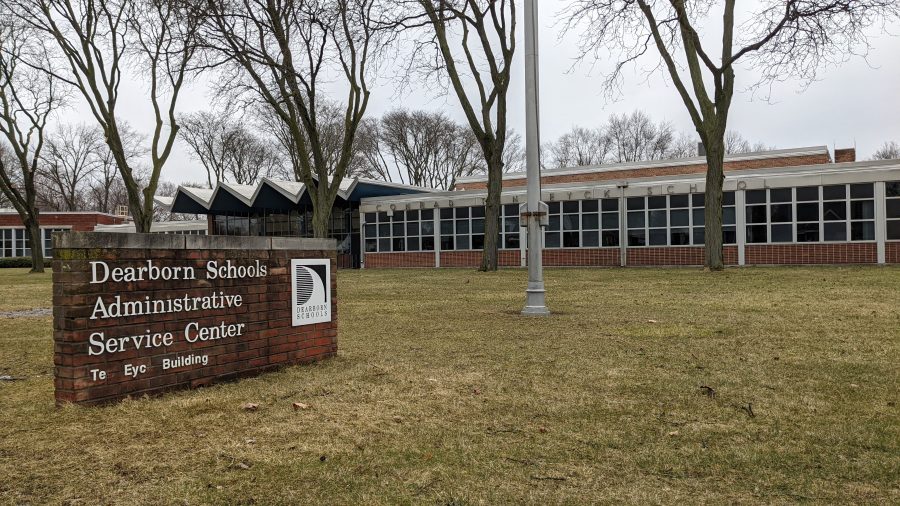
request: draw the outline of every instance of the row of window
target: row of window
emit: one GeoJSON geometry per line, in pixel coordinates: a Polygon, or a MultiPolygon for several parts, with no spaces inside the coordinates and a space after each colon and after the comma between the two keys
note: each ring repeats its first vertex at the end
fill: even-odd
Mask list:
{"type": "MultiPolygon", "coordinates": [[[[214,235],[255,236],[278,236],[313,237],[313,211],[309,210],[275,211],[265,211],[258,213],[235,213],[231,215],[215,215],[212,224],[213,228],[210,232],[214,235]]],[[[343,240],[350,234],[353,217],[349,210],[335,209],[330,216],[329,229],[329,237],[343,240]]]]}
{"type": "MultiPolygon", "coordinates": [[[[704,245],[705,205],[703,193],[631,197],[625,198],[625,210],[620,209],[620,200],[616,198],[548,202],[549,220],[544,230],[544,244],[546,248],[615,247],[620,246],[620,219],[624,211],[625,236],[628,247],[696,245],[704,245]]],[[[875,217],[874,184],[867,183],[752,190],[745,191],[746,243],[789,243],[871,241],[875,239],[875,217]]],[[[366,213],[365,246],[367,252],[410,251],[434,251],[434,216],[438,212],[440,250],[482,249],[484,242],[484,208],[479,206],[392,212],[366,213]]],[[[503,205],[499,232],[500,248],[519,249],[519,204],[503,205]]],[[[900,240],[900,182],[888,182],[886,186],[887,240],[900,240]]],[[[723,192],[723,242],[728,245],[737,243],[735,192],[723,192]]]]}
{"type": "MultiPolygon", "coordinates": [[[[27,257],[31,255],[31,249],[30,238],[24,228],[5,228],[0,230],[0,257],[27,257]]],[[[53,253],[52,242],[52,233],[57,232],[64,232],[68,229],[41,229],[44,255],[45,258],[52,258],[53,253]]]]}

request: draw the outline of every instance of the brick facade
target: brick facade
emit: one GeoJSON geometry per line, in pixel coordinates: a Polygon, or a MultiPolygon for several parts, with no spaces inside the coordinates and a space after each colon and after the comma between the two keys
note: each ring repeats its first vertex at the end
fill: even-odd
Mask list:
{"type": "MultiPolygon", "coordinates": [[[[707,168],[705,163],[698,164],[648,167],[605,171],[555,175],[551,173],[546,173],[540,178],[543,185],[579,182],[592,182],[662,176],[668,176],[705,173],[707,168]]],[[[724,166],[724,171],[734,171],[823,164],[829,163],[830,159],[827,153],[799,156],[790,156],[743,160],[725,161],[724,166]]],[[[461,190],[486,190],[486,181],[464,181],[457,184],[456,189],[461,190]]],[[[512,177],[508,174],[504,179],[503,188],[525,186],[527,181],[523,173],[520,177],[512,177]]]]}
{"type": "Polygon", "coordinates": [[[745,258],[747,264],[769,265],[780,264],[864,264],[877,262],[877,245],[873,243],[827,243],[823,244],[746,245],[745,258]]]}
{"type": "Polygon", "coordinates": [[[900,242],[887,242],[885,245],[885,263],[900,263],[900,242]]]}
{"type": "MultiPolygon", "coordinates": [[[[92,212],[43,212],[38,214],[39,226],[47,228],[65,228],[70,227],[74,231],[93,231],[96,225],[113,225],[125,223],[126,219],[122,217],[104,213],[92,212]]],[[[22,227],[23,225],[18,213],[14,212],[2,212],[0,215],[0,227],[22,227]]]]}
{"type": "Polygon", "coordinates": [[[334,241],[313,239],[96,233],[86,234],[71,233],[56,237],[53,281],[56,403],[101,404],[126,397],[206,385],[218,381],[253,375],[282,366],[305,363],[337,354],[336,258],[334,241]],[[290,260],[297,258],[326,258],[331,260],[331,322],[292,327],[290,260]],[[112,318],[89,319],[95,313],[98,297],[108,304],[120,296],[122,302],[210,296],[221,292],[227,296],[241,295],[241,306],[112,318]],[[110,268],[146,265],[148,258],[158,267],[194,267],[195,279],[92,283],[91,260],[103,260],[110,268]],[[172,344],[137,350],[126,340],[126,351],[89,354],[91,334],[104,331],[105,342],[114,338],[166,332],[173,334],[172,344]],[[220,267],[230,260],[234,266],[266,265],[266,276],[208,280],[206,274],[207,262],[216,261],[220,267]],[[245,324],[240,334],[214,340],[187,342],[186,333],[198,337],[200,328],[245,324]],[[163,369],[163,360],[207,356],[207,363],[163,369]],[[148,369],[134,378],[125,376],[125,364],[148,369]],[[108,376],[103,380],[94,379],[90,370],[104,370],[108,376]]]}

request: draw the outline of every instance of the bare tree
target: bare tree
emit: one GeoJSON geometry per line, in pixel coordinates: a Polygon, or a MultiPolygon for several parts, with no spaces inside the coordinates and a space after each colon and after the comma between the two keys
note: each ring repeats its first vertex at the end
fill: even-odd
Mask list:
{"type": "Polygon", "coordinates": [[[84,208],[85,200],[85,191],[99,165],[98,154],[105,148],[101,132],[85,125],[62,125],[48,139],[40,171],[45,188],[43,192],[47,200],[54,203],[54,209],[62,211],[76,211],[84,208]]]}
{"type": "Polygon", "coordinates": [[[196,49],[195,42],[196,27],[192,17],[184,15],[182,0],[11,0],[20,18],[45,35],[48,45],[55,45],[68,67],[68,72],[55,75],[80,91],[104,134],[105,140],[115,160],[128,194],[129,207],[138,232],[148,232],[153,219],[153,200],[161,171],[171,152],[178,129],[175,113],[175,107],[196,49]],[[122,77],[129,62],[149,84],[149,99],[154,115],[154,127],[149,150],[151,161],[149,176],[143,185],[139,184],[134,168],[129,161],[120,129],[122,121],[117,108],[122,77]]]}
{"type": "Polygon", "coordinates": [[[617,90],[624,68],[650,52],[660,56],[656,68],[663,68],[679,94],[706,149],[707,170],[705,200],[705,265],[711,270],[723,269],[722,224],[723,168],[728,115],[734,91],[736,65],[743,62],[760,72],[760,85],[795,75],[809,84],[823,67],[844,61],[850,56],[869,50],[865,30],[886,18],[894,18],[900,16],[900,4],[895,0],[763,0],[755,12],[749,12],[745,23],[735,27],[735,0],[722,1],[720,55],[717,59],[710,44],[702,39],[698,28],[711,24],[707,18],[716,2],[676,0],[577,0],[564,13],[567,29],[584,26],[582,38],[582,57],[599,57],[601,48],[619,52],[614,71],[606,78],[607,90],[617,90]]]}
{"type": "Polygon", "coordinates": [[[873,154],[872,159],[875,160],[879,160],[900,159],[900,143],[893,141],[886,142],[873,154]]]}
{"type": "Polygon", "coordinates": [[[604,136],[610,147],[610,160],[616,163],[664,159],[670,157],[670,150],[676,138],[674,128],[670,123],[663,122],[656,124],[644,111],[635,111],[630,114],[611,115],[604,129],[604,136]]]}
{"type": "Polygon", "coordinates": [[[428,79],[438,76],[445,76],[458,100],[468,123],[480,146],[485,162],[488,179],[485,206],[485,238],[480,271],[497,271],[500,206],[505,147],[507,139],[507,95],[510,82],[510,72],[515,49],[516,13],[515,0],[416,0],[412,2],[401,2],[408,10],[401,17],[400,24],[408,28],[426,28],[423,36],[414,50],[412,61],[419,60],[428,79]]]}
{"type": "MultiPolygon", "coordinates": [[[[115,157],[105,142],[95,154],[96,166],[88,189],[90,207],[99,212],[113,213],[121,206],[129,206],[128,192],[122,177],[120,176],[115,157]]],[[[146,179],[147,168],[141,163],[141,159],[145,157],[147,153],[145,138],[133,129],[125,122],[119,122],[118,127],[123,152],[135,176],[136,181],[140,182],[146,179]]]]}
{"type": "Polygon", "coordinates": [[[375,23],[376,0],[327,0],[304,2],[279,2],[264,0],[238,0],[228,3],[210,0],[198,14],[204,21],[204,43],[223,68],[233,72],[229,90],[239,96],[264,103],[277,118],[276,126],[282,128],[295,170],[295,177],[307,186],[313,209],[313,229],[316,237],[327,237],[332,206],[353,158],[353,143],[367,106],[370,94],[368,83],[372,53],[377,47],[375,23]],[[322,97],[320,88],[327,80],[334,87],[339,82],[346,86],[346,100],[341,106],[341,122],[321,121],[318,114],[322,97]],[[325,147],[326,129],[339,128],[340,147],[333,163],[328,159],[325,147]]]}
{"type": "Polygon", "coordinates": [[[249,184],[255,182],[261,176],[270,177],[281,173],[281,161],[276,149],[269,148],[269,143],[253,133],[241,121],[231,118],[228,114],[202,111],[180,118],[181,128],[181,139],[188,144],[192,155],[206,168],[208,185],[211,189],[218,181],[230,181],[240,184],[249,184]]]}
{"type": "Polygon", "coordinates": [[[546,155],[547,166],[556,168],[595,165],[606,163],[611,147],[602,129],[598,128],[591,129],[578,126],[574,126],[570,131],[562,135],[555,141],[547,143],[544,148],[546,155]]]}
{"type": "Polygon", "coordinates": [[[50,63],[40,48],[34,46],[35,37],[11,15],[5,7],[0,7],[0,136],[0,190],[17,212],[26,230],[31,248],[32,267],[30,272],[44,272],[43,244],[36,201],[36,179],[45,143],[45,133],[49,116],[60,106],[63,97],[58,80],[35,68],[42,66],[50,67],[50,63]]]}
{"type": "Polygon", "coordinates": [[[775,149],[775,147],[766,145],[765,143],[759,142],[752,143],[741,135],[739,132],[732,130],[727,130],[725,134],[724,143],[725,154],[734,154],[758,152],[775,149]]]}

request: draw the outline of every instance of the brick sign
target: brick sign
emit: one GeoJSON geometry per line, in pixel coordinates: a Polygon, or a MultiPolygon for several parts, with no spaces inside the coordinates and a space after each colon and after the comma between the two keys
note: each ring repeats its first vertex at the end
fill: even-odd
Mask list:
{"type": "Polygon", "coordinates": [[[98,404],[132,396],[206,385],[212,382],[252,375],[282,366],[308,362],[334,355],[337,349],[335,254],[335,240],[285,238],[99,233],[71,232],[54,236],[53,283],[56,403],[98,404]]]}

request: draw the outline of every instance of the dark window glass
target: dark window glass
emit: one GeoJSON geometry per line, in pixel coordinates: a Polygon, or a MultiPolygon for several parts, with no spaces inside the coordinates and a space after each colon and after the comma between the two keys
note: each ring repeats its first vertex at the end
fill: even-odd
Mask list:
{"type": "Polygon", "coordinates": [[[561,220],[559,215],[550,215],[548,222],[547,230],[556,231],[560,230],[561,220]]]}
{"type": "Polygon", "coordinates": [[[410,222],[406,224],[406,235],[411,236],[415,236],[419,235],[419,223],[417,222],[410,222]]]}
{"type": "Polygon", "coordinates": [[[874,201],[870,200],[863,201],[851,201],[850,205],[851,209],[851,218],[855,220],[860,219],[874,219],[874,201]]]}
{"type": "Polygon", "coordinates": [[[729,192],[724,192],[723,197],[723,205],[735,205],[735,192],[731,191],[727,191],[729,192]]]}
{"type": "MultiPolygon", "coordinates": [[[[507,249],[518,249],[520,246],[520,242],[518,234],[508,234],[505,236],[505,240],[504,244],[507,249]]],[[[558,237],[557,242],[558,244],[558,237]]]]}
{"type": "Polygon", "coordinates": [[[640,228],[644,227],[645,223],[644,211],[638,211],[634,212],[627,212],[627,220],[628,228],[640,228]]]}
{"type": "Polygon", "coordinates": [[[652,196],[647,198],[647,205],[648,209],[661,209],[666,207],[666,196],[652,196]]]}
{"type": "Polygon", "coordinates": [[[643,229],[639,230],[630,230],[627,232],[628,242],[628,246],[645,246],[645,233],[643,229]]]}
{"type": "Polygon", "coordinates": [[[579,230],[579,220],[577,214],[573,215],[565,214],[562,219],[563,225],[563,230],[579,230]]]}
{"type": "Polygon", "coordinates": [[[456,250],[466,250],[470,249],[470,243],[469,238],[466,234],[462,236],[456,236],[456,250]]]}
{"type": "Polygon", "coordinates": [[[549,233],[545,233],[545,247],[550,248],[560,248],[560,232],[551,232],[549,233]]]}
{"type": "Polygon", "coordinates": [[[724,207],[723,210],[723,224],[732,225],[736,224],[735,207],[724,207]]]}
{"type": "Polygon", "coordinates": [[[671,210],[670,213],[670,222],[671,226],[689,226],[689,210],[671,210]]]}
{"type": "Polygon", "coordinates": [[[900,181],[896,182],[886,182],[886,197],[900,197],[900,181]]]}
{"type": "Polygon", "coordinates": [[[667,245],[667,234],[665,229],[651,229],[649,232],[649,245],[667,245]]]}
{"type": "Polygon", "coordinates": [[[599,216],[595,213],[582,215],[582,229],[587,230],[594,230],[599,228],[599,216]]]}
{"type": "Polygon", "coordinates": [[[392,223],[392,228],[393,234],[395,237],[404,235],[404,228],[405,228],[403,223],[394,223],[393,225],[392,223]]]}
{"type": "Polygon", "coordinates": [[[829,200],[846,199],[846,187],[843,185],[832,185],[828,186],[823,186],[823,200],[829,200]]]}
{"type": "Polygon", "coordinates": [[[845,223],[824,223],[824,241],[846,241],[846,227],[845,223]]]}
{"type": "Polygon", "coordinates": [[[424,209],[426,210],[421,210],[421,220],[433,220],[434,218],[434,213],[433,209],[424,209]]]}
{"type": "Polygon", "coordinates": [[[402,238],[394,238],[393,241],[393,251],[405,251],[405,240],[402,238]]]}
{"type": "Polygon", "coordinates": [[[792,190],[789,188],[782,188],[778,189],[770,189],[770,202],[791,202],[792,198],[792,190]]]}
{"type": "Polygon", "coordinates": [[[377,221],[381,223],[383,223],[389,221],[388,217],[387,212],[378,212],[377,215],[378,219],[377,221]]]}
{"type": "Polygon", "coordinates": [[[602,211],[617,211],[619,207],[619,199],[614,199],[609,198],[602,200],[602,211]]]}
{"type": "Polygon", "coordinates": [[[458,218],[468,218],[469,216],[469,208],[467,207],[462,207],[460,208],[456,208],[455,211],[455,217],[458,218]]]}
{"type": "Polygon", "coordinates": [[[582,233],[582,246],[587,247],[599,247],[599,232],[593,231],[586,231],[582,233]]]}
{"type": "Polygon", "coordinates": [[[619,231],[602,231],[602,246],[607,247],[615,247],[619,246],[619,231]]]}
{"type": "Polygon", "coordinates": [[[579,201],[566,201],[562,203],[562,207],[563,213],[577,213],[579,210],[579,201]]]}
{"type": "Polygon", "coordinates": [[[428,236],[426,237],[422,237],[421,242],[421,249],[424,251],[434,251],[434,240],[433,236],[428,236]]]}
{"type": "Polygon", "coordinates": [[[376,220],[376,214],[374,213],[365,213],[364,215],[364,219],[366,223],[374,223],[376,220]]]}
{"type": "Polygon", "coordinates": [[[583,200],[581,202],[582,212],[598,212],[598,200],[583,200]]]}
{"type": "Polygon", "coordinates": [[[365,251],[368,252],[376,252],[377,250],[377,240],[373,239],[366,239],[365,242],[365,251]]]}
{"type": "Polygon", "coordinates": [[[665,227],[667,222],[666,214],[667,214],[665,210],[654,210],[649,212],[649,227],[665,227]]]}
{"type": "Polygon", "coordinates": [[[472,249],[483,249],[484,245],[484,235],[473,235],[472,238],[472,249]]]}
{"type": "Polygon", "coordinates": [[[751,190],[746,192],[746,204],[757,204],[766,202],[766,190],[751,190]]]}
{"type": "MultiPolygon", "coordinates": [[[[513,232],[519,232],[519,218],[505,218],[503,223],[504,225],[504,231],[508,233],[513,232]]],[[[559,217],[556,217],[558,222],[559,217]]],[[[557,227],[558,230],[558,224],[557,227]]]]}
{"type": "Polygon", "coordinates": [[[380,252],[390,252],[391,250],[391,239],[387,238],[382,238],[378,240],[378,248],[380,252]]]}
{"type": "Polygon", "coordinates": [[[888,220],[887,223],[887,240],[900,240],[900,220],[888,220]]]}
{"type": "Polygon", "coordinates": [[[413,238],[408,238],[407,241],[407,250],[410,251],[418,251],[419,249],[419,245],[420,245],[418,236],[413,238]]]}
{"type": "Polygon", "coordinates": [[[696,193],[691,195],[692,204],[694,208],[701,207],[705,207],[705,194],[696,193]]]}
{"type": "Polygon", "coordinates": [[[747,243],[763,243],[767,242],[767,227],[764,225],[755,225],[747,227],[747,243]]]}
{"type": "Polygon", "coordinates": [[[644,209],[645,201],[644,197],[628,197],[627,200],[627,210],[635,210],[644,209]]]}
{"type": "Polygon", "coordinates": [[[469,231],[469,223],[468,219],[463,219],[461,220],[457,220],[456,223],[455,230],[457,234],[467,234],[469,231]]]}
{"type": "Polygon", "coordinates": [[[888,218],[900,218],[900,199],[888,199],[886,202],[886,214],[888,218]]]}
{"type": "Polygon", "coordinates": [[[421,235],[434,235],[434,221],[422,221],[420,227],[421,231],[421,235]]]}
{"type": "Polygon", "coordinates": [[[674,228],[670,230],[670,245],[686,245],[690,244],[690,236],[688,228],[674,228]]]}
{"type": "MultiPolygon", "coordinates": [[[[519,217],[519,204],[507,204],[503,206],[504,210],[505,216],[510,217],[519,217]]],[[[559,202],[549,202],[548,205],[551,213],[559,213],[559,202]]]]}
{"type": "Polygon", "coordinates": [[[393,214],[392,221],[404,221],[405,219],[405,212],[403,211],[394,211],[393,214]]]}
{"type": "Polygon", "coordinates": [[[788,222],[792,221],[792,204],[772,204],[770,207],[771,222],[775,223],[780,222],[788,222]]]}
{"type": "Polygon", "coordinates": [[[736,244],[736,227],[723,227],[723,244],[736,244]]]}
{"type": "Polygon", "coordinates": [[[577,232],[563,232],[563,247],[580,247],[580,237],[579,239],[580,234],[577,232]]]}
{"type": "Polygon", "coordinates": [[[442,250],[454,250],[454,236],[441,236],[441,244],[440,246],[442,250]]]}
{"type": "Polygon", "coordinates": [[[485,215],[485,210],[484,206],[477,206],[471,208],[471,216],[474,218],[483,218],[485,215]]]}
{"type": "Polygon", "coordinates": [[[381,237],[389,237],[390,235],[390,225],[388,224],[382,224],[378,225],[378,235],[381,237]]]}
{"type": "Polygon", "coordinates": [[[618,213],[602,213],[602,229],[619,229],[619,217],[618,213]]]}
{"type": "Polygon", "coordinates": [[[818,221],[819,211],[819,207],[818,203],[797,203],[797,220],[802,222],[805,221],[818,221]]]}
{"type": "Polygon", "coordinates": [[[766,206],[759,205],[757,206],[748,206],[746,213],[747,213],[746,217],[747,223],[766,223],[766,206]]]}
{"type": "Polygon", "coordinates": [[[686,195],[670,195],[670,208],[679,208],[688,207],[689,196],[685,194],[686,195]]]}
{"type": "Polygon", "coordinates": [[[705,231],[703,227],[695,227],[691,230],[693,230],[693,245],[700,245],[704,244],[705,235],[705,231]]]}
{"type": "Polygon", "coordinates": [[[776,225],[771,225],[771,242],[792,242],[793,236],[792,225],[788,224],[780,224],[776,225]]]}
{"type": "Polygon", "coordinates": [[[833,202],[823,202],[823,216],[826,221],[846,220],[847,216],[846,209],[846,201],[837,201],[833,202]]]}
{"type": "Polygon", "coordinates": [[[376,235],[377,230],[376,225],[367,225],[364,227],[364,231],[365,237],[374,238],[376,235]]]}
{"type": "Polygon", "coordinates": [[[472,232],[475,233],[483,233],[484,231],[484,220],[483,218],[481,219],[473,219],[472,222],[472,232]]]}
{"type": "Polygon", "coordinates": [[[874,222],[870,221],[863,222],[855,222],[851,223],[851,240],[856,241],[866,241],[875,239],[875,231],[874,222]]]}
{"type": "Polygon", "coordinates": [[[419,220],[419,211],[417,210],[413,210],[409,211],[406,211],[407,217],[407,221],[415,221],[419,220]]]}
{"type": "Polygon", "coordinates": [[[440,233],[445,235],[446,234],[453,234],[454,230],[453,220],[442,220],[440,223],[440,233]]]}
{"type": "Polygon", "coordinates": [[[867,183],[865,184],[850,184],[850,194],[851,198],[855,199],[860,198],[874,198],[874,185],[871,183],[867,183]]]}
{"type": "Polygon", "coordinates": [[[443,219],[448,219],[453,217],[453,208],[443,208],[441,209],[440,210],[440,218],[443,219]]]}
{"type": "Polygon", "coordinates": [[[797,195],[797,201],[819,201],[819,191],[817,186],[811,186],[809,187],[799,187],[796,189],[797,195]]]}
{"type": "Polygon", "coordinates": [[[705,225],[705,209],[695,209],[692,211],[693,217],[693,225],[705,225]]]}
{"type": "Polygon", "coordinates": [[[797,242],[819,242],[819,227],[818,223],[801,223],[797,225],[797,242]]]}

